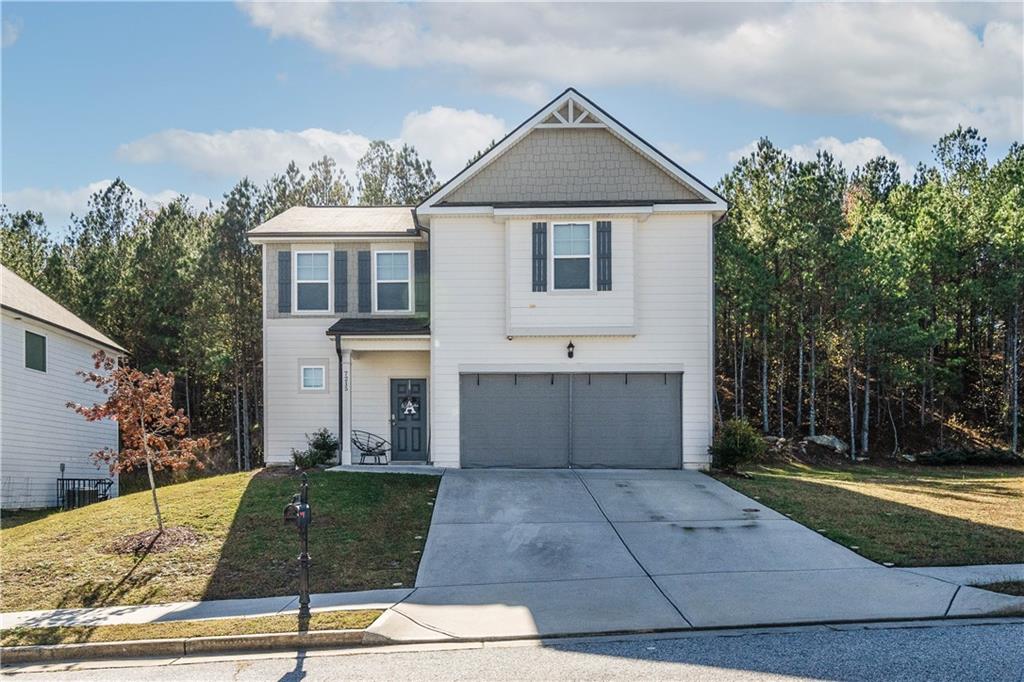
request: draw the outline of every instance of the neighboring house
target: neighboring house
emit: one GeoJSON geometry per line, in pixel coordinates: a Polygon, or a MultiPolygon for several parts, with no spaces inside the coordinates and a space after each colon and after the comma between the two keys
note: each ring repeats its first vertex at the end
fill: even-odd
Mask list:
{"type": "Polygon", "coordinates": [[[393,442],[393,461],[420,462],[449,467],[706,467],[712,427],[713,302],[712,229],[728,206],[717,194],[575,90],[569,88],[416,207],[292,208],[249,232],[251,241],[262,245],[264,277],[265,448],[267,463],[289,463],[291,449],[304,449],[307,435],[322,426],[340,434],[342,463],[360,462],[349,441],[352,429],[373,432],[393,442]]]}
{"type": "MultiPolygon", "coordinates": [[[[2,311],[2,359],[0,366],[0,508],[7,509],[50,507],[57,505],[57,478],[62,477],[98,479],[110,477],[107,465],[93,463],[89,454],[102,448],[118,448],[118,428],[116,423],[108,421],[90,423],[67,407],[68,402],[92,404],[105,399],[98,389],[85,383],[75,372],[94,369],[93,353],[101,349],[116,355],[126,354],[125,349],[57,303],[4,266],[0,265],[0,304],[2,311]]],[[[116,480],[109,495],[117,495],[116,480]]]]}

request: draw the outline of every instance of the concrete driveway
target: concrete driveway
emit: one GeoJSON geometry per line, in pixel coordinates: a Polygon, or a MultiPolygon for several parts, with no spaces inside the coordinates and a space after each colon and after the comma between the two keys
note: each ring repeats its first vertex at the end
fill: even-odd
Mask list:
{"type": "Polygon", "coordinates": [[[687,471],[603,470],[449,470],[443,477],[414,592],[375,626],[392,639],[416,640],[440,634],[456,638],[506,637],[754,625],[940,617],[986,613],[1003,604],[996,595],[925,576],[879,566],[701,473],[687,471]]]}

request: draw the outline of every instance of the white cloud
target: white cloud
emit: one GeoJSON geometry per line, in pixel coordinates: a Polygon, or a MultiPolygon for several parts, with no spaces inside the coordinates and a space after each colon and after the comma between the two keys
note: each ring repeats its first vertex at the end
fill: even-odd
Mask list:
{"type": "Polygon", "coordinates": [[[414,146],[422,157],[430,160],[439,179],[446,180],[462,169],[466,163],[476,152],[487,148],[492,141],[500,140],[507,131],[505,122],[497,117],[472,110],[459,110],[442,106],[435,106],[423,113],[416,111],[409,113],[404,119],[400,135],[401,140],[414,146]]]}
{"type": "Polygon", "coordinates": [[[2,21],[2,38],[0,38],[0,44],[4,48],[12,47],[17,41],[20,36],[22,29],[22,21],[5,18],[2,21]]]}
{"type": "MultiPolygon", "coordinates": [[[[851,172],[857,167],[878,156],[884,156],[896,162],[903,177],[909,177],[914,172],[904,156],[891,151],[879,138],[863,137],[846,142],[832,136],[818,138],[807,144],[796,144],[783,150],[797,161],[810,161],[815,159],[818,151],[826,151],[843,164],[846,169],[851,172]]],[[[757,140],[752,142],[729,153],[729,160],[734,163],[756,150],[757,140]]]]}
{"type": "Polygon", "coordinates": [[[870,115],[914,134],[934,137],[961,123],[979,126],[984,134],[1000,139],[1022,138],[1023,6],[1009,6],[902,3],[686,4],[650,4],[641,11],[624,4],[304,4],[241,3],[253,25],[267,29],[272,37],[301,39],[346,64],[358,63],[386,69],[458,67],[467,71],[479,86],[537,103],[567,85],[588,86],[654,84],[700,95],[728,97],[786,110],[870,115]]]}
{"type": "Polygon", "coordinates": [[[236,179],[246,176],[259,183],[284,170],[290,161],[294,161],[304,170],[314,161],[326,155],[333,157],[351,180],[353,176],[356,163],[368,147],[370,139],[349,131],[338,132],[317,128],[295,131],[250,128],[209,133],[175,129],[161,131],[122,145],[117,150],[118,157],[129,162],[146,164],[169,163],[182,166],[208,177],[236,179]]]}
{"type": "MultiPolygon", "coordinates": [[[[105,178],[74,189],[49,188],[51,189],[32,187],[3,192],[2,202],[12,211],[34,210],[42,213],[51,231],[58,233],[69,223],[71,213],[80,216],[86,212],[89,198],[95,193],[104,189],[113,181],[105,178]]],[[[151,194],[135,187],[131,188],[136,197],[145,201],[148,206],[155,209],[177,198],[183,193],[168,188],[151,194]]],[[[211,202],[207,197],[197,194],[185,194],[195,208],[204,208],[211,202]]]]}
{"type": "MultiPolygon", "coordinates": [[[[333,131],[320,128],[311,128],[300,131],[280,131],[272,129],[243,129],[228,131],[202,132],[174,129],[161,131],[122,145],[116,150],[119,159],[138,164],[171,164],[183,167],[207,177],[232,180],[246,176],[259,183],[284,170],[293,159],[304,170],[313,162],[326,154],[336,160],[351,182],[355,182],[355,165],[371,143],[369,137],[350,131],[333,131]]],[[[471,110],[460,110],[443,106],[435,106],[424,112],[413,111],[404,118],[399,136],[389,141],[395,144],[407,142],[417,148],[422,157],[431,161],[439,179],[445,180],[462,168],[471,156],[505,134],[505,121],[491,115],[471,110]]]]}

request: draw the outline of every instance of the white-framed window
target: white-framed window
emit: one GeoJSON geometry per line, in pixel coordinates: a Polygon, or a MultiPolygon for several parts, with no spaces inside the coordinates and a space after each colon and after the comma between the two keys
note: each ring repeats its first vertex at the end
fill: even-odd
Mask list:
{"type": "Polygon", "coordinates": [[[25,367],[37,371],[46,372],[47,366],[47,336],[26,330],[24,335],[25,345],[25,367]]]}
{"type": "Polygon", "coordinates": [[[296,313],[317,313],[333,311],[333,295],[331,283],[331,266],[332,254],[328,251],[295,251],[294,256],[293,298],[296,313]]]}
{"type": "Polygon", "coordinates": [[[300,367],[300,386],[302,390],[313,391],[323,391],[326,387],[326,368],[322,365],[304,365],[300,367]]]}
{"type": "Polygon", "coordinates": [[[552,290],[592,290],[593,280],[593,259],[592,255],[593,233],[593,224],[588,222],[575,222],[571,223],[555,223],[552,227],[552,265],[552,290]]]}
{"type": "Polygon", "coordinates": [[[374,253],[374,312],[412,312],[411,263],[411,251],[404,251],[378,251],[374,253]]]}

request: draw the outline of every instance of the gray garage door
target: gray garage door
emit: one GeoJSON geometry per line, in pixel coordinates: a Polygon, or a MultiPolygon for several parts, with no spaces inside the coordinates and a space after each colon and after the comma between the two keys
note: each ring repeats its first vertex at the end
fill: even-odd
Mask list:
{"type": "Polygon", "coordinates": [[[461,458],[464,467],[514,467],[537,468],[583,467],[680,468],[681,459],[682,374],[676,373],[598,373],[588,374],[466,374],[461,376],[461,458]]]}

